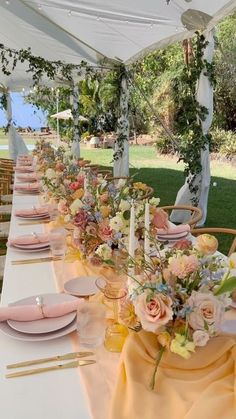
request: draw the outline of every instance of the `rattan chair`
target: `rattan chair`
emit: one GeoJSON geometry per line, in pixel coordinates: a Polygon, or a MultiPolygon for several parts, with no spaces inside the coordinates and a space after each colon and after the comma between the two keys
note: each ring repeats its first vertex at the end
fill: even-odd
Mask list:
{"type": "Polygon", "coordinates": [[[197,236],[201,234],[224,234],[228,235],[228,234],[233,236],[233,240],[228,252],[228,256],[229,256],[234,252],[236,251],[236,229],[225,228],[217,227],[206,227],[202,228],[192,229],[191,232],[192,235],[197,236]]]}
{"type": "Polygon", "coordinates": [[[188,211],[191,213],[189,220],[188,220],[183,224],[187,224],[194,228],[198,222],[202,219],[203,214],[201,209],[197,207],[190,206],[184,205],[169,205],[171,206],[166,206],[160,207],[168,213],[173,210],[188,211]]]}

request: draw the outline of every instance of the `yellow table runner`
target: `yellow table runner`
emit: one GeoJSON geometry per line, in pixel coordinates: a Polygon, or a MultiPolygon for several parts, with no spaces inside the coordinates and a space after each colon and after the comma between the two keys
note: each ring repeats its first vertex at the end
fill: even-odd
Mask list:
{"type": "Polygon", "coordinates": [[[235,376],[236,346],[236,340],[232,337],[225,336],[213,338],[205,347],[197,349],[190,360],[185,360],[177,355],[170,353],[165,353],[158,368],[155,387],[153,391],[149,387],[154,368],[158,347],[155,335],[144,331],[130,334],[123,349],[118,382],[115,390],[109,419],[232,419],[236,419],[235,376]]]}

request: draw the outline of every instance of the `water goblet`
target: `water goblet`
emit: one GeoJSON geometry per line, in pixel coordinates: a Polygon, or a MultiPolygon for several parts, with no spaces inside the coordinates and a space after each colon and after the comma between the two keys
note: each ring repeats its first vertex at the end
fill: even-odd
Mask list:
{"type": "Polygon", "coordinates": [[[105,318],[106,310],[103,304],[97,302],[85,301],[79,305],[77,316],[77,329],[79,336],[80,345],[84,347],[90,348],[94,348],[103,344],[105,332],[105,318]]]}

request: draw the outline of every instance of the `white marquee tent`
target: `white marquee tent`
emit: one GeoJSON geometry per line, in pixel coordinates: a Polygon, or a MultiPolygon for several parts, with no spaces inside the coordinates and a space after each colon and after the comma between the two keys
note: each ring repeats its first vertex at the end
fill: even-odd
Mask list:
{"type": "MultiPolygon", "coordinates": [[[[0,42],[8,47],[17,49],[30,47],[34,55],[41,56],[49,60],[62,60],[68,63],[78,64],[82,59],[93,65],[111,62],[122,62],[127,65],[142,56],[155,49],[164,47],[171,43],[191,37],[197,29],[206,30],[208,36],[212,28],[222,19],[236,9],[236,0],[114,0],[42,0],[0,0],[0,42]]],[[[25,65],[17,65],[17,68],[10,77],[0,74],[0,81],[8,90],[17,90],[31,85],[30,73],[25,72],[25,65]]],[[[125,147],[124,163],[127,169],[128,161],[128,147],[125,147]]],[[[122,162],[118,162],[119,166],[122,171],[122,162]]],[[[209,176],[208,169],[205,174],[209,176]]]]}

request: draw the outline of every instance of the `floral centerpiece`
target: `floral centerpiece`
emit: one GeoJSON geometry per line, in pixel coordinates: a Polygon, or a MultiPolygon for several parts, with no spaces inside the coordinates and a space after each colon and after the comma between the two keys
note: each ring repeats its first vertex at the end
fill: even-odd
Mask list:
{"type": "Polygon", "coordinates": [[[160,349],[157,355],[156,366],[151,385],[154,389],[156,371],[164,351],[169,351],[187,359],[200,347],[205,346],[209,340],[220,333],[222,321],[231,301],[229,295],[236,286],[236,272],[232,267],[236,267],[236,254],[232,255],[228,260],[222,255],[215,253],[218,245],[217,239],[213,236],[203,234],[197,238],[194,244],[187,240],[180,242],[170,248],[159,244],[155,238],[151,238],[155,255],[149,258],[148,262],[141,254],[138,261],[132,258],[130,262],[127,299],[120,306],[120,321],[128,327],[136,331],[142,329],[156,334],[160,349]]]}

